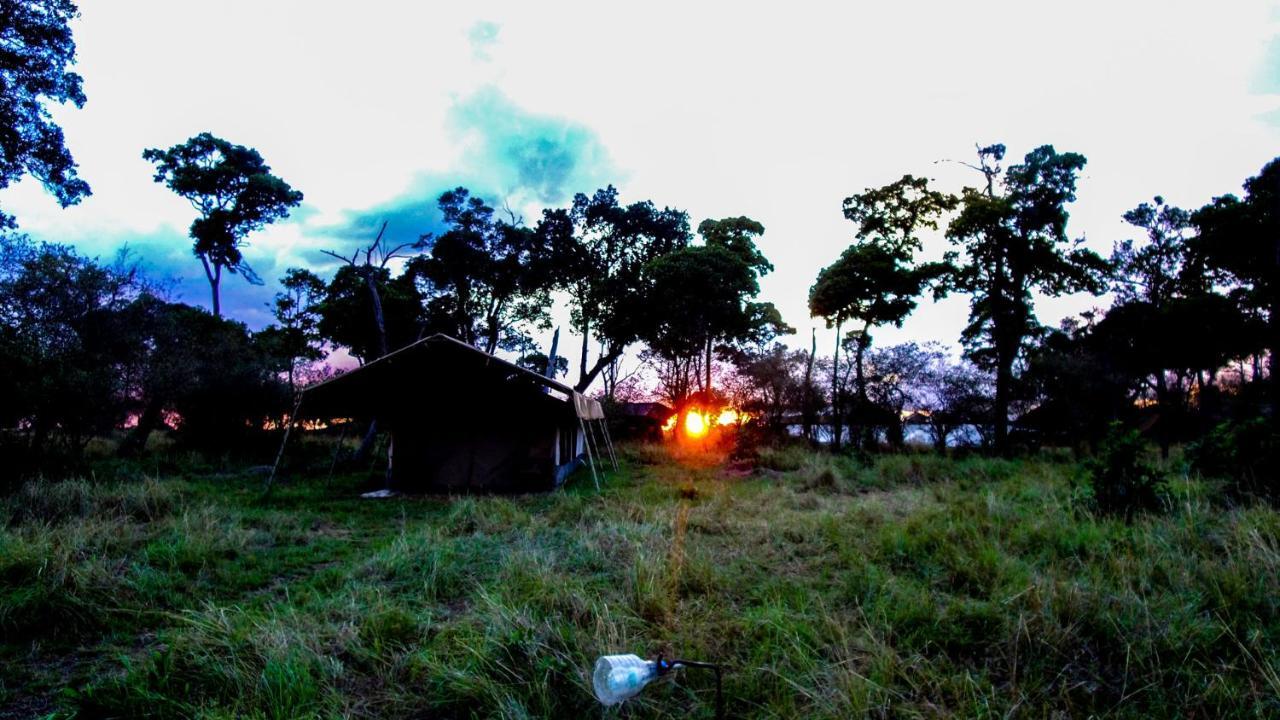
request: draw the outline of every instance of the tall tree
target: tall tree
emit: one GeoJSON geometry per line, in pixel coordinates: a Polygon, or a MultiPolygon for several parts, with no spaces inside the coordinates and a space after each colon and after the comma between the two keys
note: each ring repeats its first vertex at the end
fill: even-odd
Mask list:
{"type": "Polygon", "coordinates": [[[647,309],[648,322],[641,335],[651,349],[672,363],[685,358],[684,367],[702,366],[701,391],[708,394],[712,391],[713,350],[718,342],[733,345],[741,343],[767,344],[777,335],[795,331],[784,324],[772,303],[759,303],[754,300],[759,293],[759,277],[774,269],[755,244],[755,238],[764,233],[763,226],[747,217],[703,221],[698,228],[705,244],[675,250],[652,261],[649,268],[653,283],[652,297],[647,309]]]}
{"type": "Polygon", "coordinates": [[[900,326],[917,305],[917,299],[927,283],[940,277],[945,267],[936,263],[916,264],[914,255],[923,247],[919,234],[922,229],[936,229],[941,215],[956,205],[956,198],[928,188],[928,180],[907,175],[894,183],[851,196],[844,201],[844,216],[857,225],[856,241],[845,250],[837,261],[821,271],[809,294],[811,316],[824,318],[837,332],[832,368],[833,447],[838,448],[843,428],[844,389],[840,381],[839,350],[846,341],[843,329],[845,322],[861,323],[853,336],[856,401],[860,409],[867,406],[866,381],[863,359],[870,342],[870,330],[875,326],[889,324],[900,326]]]}
{"type": "MultiPolygon", "coordinates": [[[[68,69],[75,63],[76,46],[68,22],[80,14],[71,0],[0,0],[0,190],[27,174],[37,178],[64,208],[91,194],[89,185],[78,177],[77,166],[65,144],[62,130],[53,120],[46,105],[50,101],[82,107],[86,100],[80,76],[68,69]]],[[[13,217],[0,211],[0,229],[15,227],[13,217]]]]}
{"type": "Polygon", "coordinates": [[[407,271],[413,274],[426,301],[436,316],[447,322],[451,334],[492,354],[501,345],[514,350],[528,325],[544,329],[549,327],[550,292],[558,280],[549,238],[523,226],[513,214],[506,220],[495,218],[493,208],[464,188],[460,187],[441,194],[438,203],[443,218],[449,229],[434,240],[429,252],[410,261],[407,271]]]}
{"type": "Polygon", "coordinates": [[[985,187],[964,189],[960,212],[949,224],[946,235],[958,249],[947,254],[954,267],[947,288],[971,294],[970,323],[961,334],[970,358],[995,372],[994,435],[997,451],[1008,451],[1008,424],[1015,363],[1026,341],[1039,326],[1033,311],[1032,291],[1052,296],[1081,291],[1099,293],[1106,288],[1103,279],[1107,261],[1067,237],[1067,204],[1075,200],[1076,177],[1087,161],[1078,153],[1059,153],[1049,144],[1030,151],[1022,163],[1001,169],[1006,146],[999,144],[979,148],[977,165],[970,166],[982,172],[985,187]]]}
{"type": "Polygon", "coordinates": [[[1244,182],[1244,199],[1231,195],[1219,197],[1193,214],[1193,220],[1198,232],[1192,243],[1192,256],[1221,281],[1233,284],[1231,295],[1243,312],[1252,314],[1264,321],[1267,329],[1259,344],[1268,350],[1270,357],[1269,378],[1273,419],[1280,416],[1280,385],[1275,376],[1277,352],[1280,348],[1280,157],[1266,164],[1257,175],[1244,182]]]}
{"type": "Polygon", "coordinates": [[[261,281],[244,259],[242,252],[248,234],[288,215],[290,210],[302,201],[303,195],[276,176],[255,149],[234,144],[205,132],[166,150],[155,148],[144,150],[143,158],[156,164],[155,182],[163,183],[178,195],[188,200],[201,215],[190,225],[194,254],[200,259],[211,289],[213,315],[220,316],[220,285],[223,271],[244,276],[250,282],[259,285],[261,281]]]}
{"type": "Polygon", "coordinates": [[[669,208],[659,209],[649,200],[624,206],[619,203],[616,189],[610,185],[589,197],[578,193],[569,209],[545,210],[537,230],[553,247],[556,266],[560,269],[559,284],[569,295],[572,327],[582,335],[576,390],[585,391],[604,368],[622,356],[628,346],[635,342],[652,315],[653,285],[649,264],[653,259],[689,245],[690,233],[687,213],[669,208]],[[589,362],[592,344],[602,348],[594,363],[589,362]]]}

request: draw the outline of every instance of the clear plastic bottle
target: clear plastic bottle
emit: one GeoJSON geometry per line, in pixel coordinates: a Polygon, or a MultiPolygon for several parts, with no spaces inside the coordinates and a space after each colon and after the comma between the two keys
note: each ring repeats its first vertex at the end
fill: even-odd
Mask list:
{"type": "Polygon", "coordinates": [[[602,656],[598,659],[593,672],[593,688],[598,699],[603,705],[610,706],[626,700],[637,693],[659,674],[659,666],[657,661],[647,661],[634,654],[602,656]]]}

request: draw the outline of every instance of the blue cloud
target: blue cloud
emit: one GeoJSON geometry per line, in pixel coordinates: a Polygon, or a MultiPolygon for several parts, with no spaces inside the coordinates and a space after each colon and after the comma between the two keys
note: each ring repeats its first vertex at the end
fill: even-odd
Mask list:
{"type": "Polygon", "coordinates": [[[496,43],[502,25],[488,21],[479,21],[470,28],[468,38],[471,45],[474,58],[481,61],[491,60],[487,50],[496,43]]]}
{"type": "Polygon", "coordinates": [[[384,221],[388,222],[386,237],[392,243],[410,242],[427,233],[438,234],[443,228],[435,203],[441,192],[463,185],[498,209],[508,202],[515,207],[529,201],[546,207],[567,203],[577,191],[588,193],[613,180],[613,167],[598,136],[586,126],[560,117],[530,113],[521,108],[495,88],[487,87],[457,103],[450,111],[446,128],[465,148],[459,168],[448,173],[419,175],[408,191],[388,201],[353,214],[346,222],[323,232],[354,247],[373,238],[384,221]]]}
{"type": "MultiPolygon", "coordinates": [[[[530,203],[546,206],[566,204],[575,192],[589,192],[615,179],[609,158],[596,134],[585,126],[563,118],[526,112],[495,88],[486,88],[457,102],[450,112],[446,129],[464,148],[459,165],[454,171],[419,175],[406,192],[385,202],[354,213],[339,225],[317,228],[304,222],[319,211],[306,203],[280,223],[296,223],[303,229],[305,246],[315,248],[300,262],[327,278],[339,263],[319,253],[319,248],[350,252],[371,242],[383,222],[387,222],[386,238],[392,243],[413,242],[425,233],[437,234],[443,230],[436,202],[443,191],[462,185],[500,210],[508,202],[514,207],[530,203]]],[[[199,261],[193,254],[184,228],[170,228],[147,233],[130,232],[106,236],[88,231],[75,238],[42,238],[72,242],[84,254],[110,261],[119,247],[127,246],[148,278],[164,289],[170,299],[210,308],[210,290],[199,261]]],[[[245,255],[265,285],[252,285],[237,275],[224,275],[220,295],[224,315],[259,329],[273,322],[270,306],[287,265],[299,264],[299,260],[286,260],[265,241],[251,235],[245,255]]]]}
{"type": "Polygon", "coordinates": [[[1274,36],[1269,42],[1261,65],[1255,72],[1251,88],[1253,92],[1261,94],[1280,94],[1280,36],[1274,36]]]}

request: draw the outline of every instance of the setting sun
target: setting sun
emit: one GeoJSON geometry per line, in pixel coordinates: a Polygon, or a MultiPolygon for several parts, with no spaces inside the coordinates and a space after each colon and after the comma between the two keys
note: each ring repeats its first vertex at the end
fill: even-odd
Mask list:
{"type": "Polygon", "coordinates": [[[691,411],[686,415],[685,426],[685,430],[688,436],[693,437],[700,437],[706,434],[708,429],[708,424],[702,413],[695,411],[691,411]]]}

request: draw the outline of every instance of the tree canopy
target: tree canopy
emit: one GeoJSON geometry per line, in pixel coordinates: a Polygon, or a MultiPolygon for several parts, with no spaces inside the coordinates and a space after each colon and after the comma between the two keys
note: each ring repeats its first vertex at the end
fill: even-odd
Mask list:
{"type": "MultiPolygon", "coordinates": [[[[75,62],[76,46],[68,22],[80,14],[72,0],[0,0],[0,103],[0,190],[28,174],[39,180],[64,208],[92,194],[89,185],[78,176],[77,165],[65,144],[63,131],[54,121],[45,102],[69,103],[78,108],[86,102],[82,78],[69,69],[75,62]]],[[[12,216],[0,212],[0,229],[11,228],[17,224],[12,216]]]]}
{"type": "Polygon", "coordinates": [[[973,360],[996,371],[996,393],[993,422],[997,447],[1006,451],[1014,363],[1038,325],[1032,301],[1033,290],[1051,296],[1077,291],[1102,292],[1108,265],[1101,257],[1068,237],[1066,227],[1069,216],[1065,205],[1075,200],[1076,180],[1087,159],[1078,153],[1060,153],[1048,144],[1028,152],[1022,162],[1001,170],[1006,146],[997,144],[980,148],[977,168],[984,176],[985,188],[965,188],[961,198],[960,211],[947,227],[947,236],[956,247],[947,257],[953,267],[946,287],[971,295],[970,320],[961,337],[973,360]]]}
{"type": "Polygon", "coordinates": [[[178,195],[188,200],[199,213],[188,231],[194,241],[193,252],[200,259],[211,289],[213,315],[221,316],[219,287],[224,269],[233,274],[240,274],[253,284],[262,282],[244,259],[242,251],[248,234],[288,215],[291,208],[301,203],[303,195],[274,174],[256,150],[229,142],[205,132],[166,150],[154,148],[145,150],[142,157],[156,165],[154,181],[165,185],[178,195]]]}

